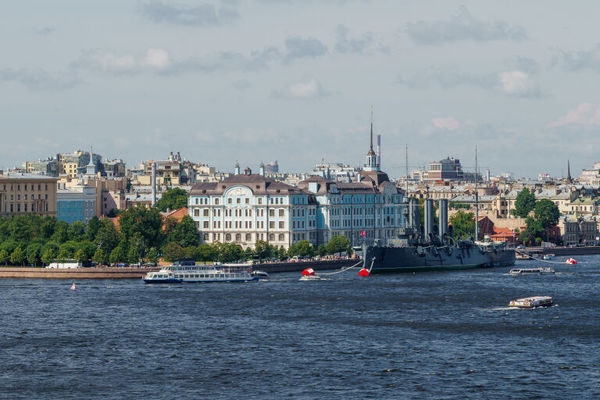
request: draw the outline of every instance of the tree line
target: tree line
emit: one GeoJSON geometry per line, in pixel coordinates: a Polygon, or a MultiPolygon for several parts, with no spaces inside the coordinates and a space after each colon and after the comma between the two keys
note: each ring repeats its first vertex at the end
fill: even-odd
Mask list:
{"type": "Polygon", "coordinates": [[[192,218],[186,214],[180,221],[170,218],[164,219],[158,207],[149,208],[138,206],[122,211],[116,219],[93,217],[88,223],[76,222],[69,224],[52,217],[29,214],[25,215],[5,216],[0,218],[0,265],[43,266],[56,261],[74,260],[85,265],[97,264],[99,265],[118,264],[156,263],[161,259],[169,262],[185,259],[206,262],[218,261],[227,262],[253,259],[266,260],[275,258],[282,259],[294,256],[307,257],[345,252],[351,252],[350,241],[344,236],[334,236],[330,242],[315,249],[309,241],[301,241],[293,245],[288,249],[274,246],[264,241],[257,241],[254,249],[242,247],[233,243],[200,243],[200,237],[192,218]]]}

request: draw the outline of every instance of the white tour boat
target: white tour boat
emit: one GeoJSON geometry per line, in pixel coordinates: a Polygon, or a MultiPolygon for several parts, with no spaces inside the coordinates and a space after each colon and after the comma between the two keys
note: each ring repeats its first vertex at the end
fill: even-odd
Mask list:
{"type": "Polygon", "coordinates": [[[513,300],[509,302],[509,307],[518,308],[529,308],[544,307],[548,307],[552,305],[553,301],[552,297],[548,296],[532,296],[534,297],[521,298],[513,300]]]}
{"type": "Polygon", "coordinates": [[[149,284],[158,283],[203,283],[226,282],[246,282],[257,281],[260,277],[252,275],[252,269],[250,264],[224,264],[216,263],[211,265],[174,265],[166,266],[157,271],[153,271],[149,272],[142,278],[144,282],[149,284]]]}
{"type": "Polygon", "coordinates": [[[554,274],[555,272],[553,268],[549,267],[538,267],[536,268],[515,268],[511,269],[508,273],[510,275],[516,275],[549,274],[554,274]]]}

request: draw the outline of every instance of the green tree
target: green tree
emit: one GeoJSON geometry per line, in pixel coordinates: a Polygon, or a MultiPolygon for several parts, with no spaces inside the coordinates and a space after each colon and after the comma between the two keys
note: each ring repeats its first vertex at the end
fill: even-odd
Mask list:
{"type": "Polygon", "coordinates": [[[153,263],[157,263],[159,259],[159,251],[154,247],[153,247],[147,252],[146,257],[148,262],[153,263]]]}
{"type": "Polygon", "coordinates": [[[47,265],[54,261],[55,260],[57,255],[57,251],[54,247],[50,246],[44,246],[42,249],[42,255],[41,260],[43,264],[47,265]]]}
{"type": "Polygon", "coordinates": [[[303,240],[291,245],[288,251],[288,256],[293,256],[310,257],[314,256],[315,252],[313,245],[307,240],[303,240]]]}
{"type": "Polygon", "coordinates": [[[10,261],[12,265],[23,265],[26,259],[26,255],[22,248],[19,246],[11,253],[10,257],[10,261]]]}
{"type": "Polygon", "coordinates": [[[51,240],[55,241],[59,243],[62,243],[68,240],[68,232],[69,226],[67,222],[63,221],[57,221],[55,225],[54,226],[54,231],[52,235],[51,240]]]}
{"type": "Polygon", "coordinates": [[[41,254],[42,244],[39,242],[32,242],[27,246],[26,253],[27,260],[28,264],[35,266],[37,266],[38,262],[41,261],[41,254]]]}
{"type": "Polygon", "coordinates": [[[195,246],[199,245],[199,236],[198,231],[192,218],[188,215],[186,215],[178,223],[170,219],[167,222],[167,242],[175,242],[184,247],[195,246]]]}
{"type": "Polygon", "coordinates": [[[112,220],[106,218],[99,221],[99,226],[95,238],[94,243],[107,254],[110,254],[119,243],[119,235],[116,229],[115,225],[112,220]]]}
{"type": "Polygon", "coordinates": [[[6,265],[10,258],[9,253],[4,249],[0,249],[0,263],[6,265]]]}
{"type": "Polygon", "coordinates": [[[516,217],[526,218],[531,211],[534,210],[536,203],[535,194],[527,188],[523,188],[517,195],[515,201],[515,207],[513,213],[516,217]]]}
{"type": "Polygon", "coordinates": [[[177,210],[184,207],[187,207],[188,197],[188,192],[180,188],[171,188],[163,193],[160,199],[156,203],[155,207],[159,209],[160,211],[165,212],[169,210],[177,210]]]}
{"type": "Polygon", "coordinates": [[[164,242],[165,236],[163,232],[163,220],[158,208],[148,208],[141,206],[137,206],[128,209],[119,215],[120,232],[122,236],[127,242],[133,237],[135,233],[139,233],[143,240],[144,246],[161,248],[164,242]]]}
{"type": "Polygon", "coordinates": [[[86,233],[89,241],[95,241],[96,236],[101,225],[99,218],[97,216],[93,216],[88,222],[86,228],[86,233]]]}
{"type": "Polygon", "coordinates": [[[548,229],[557,225],[560,217],[560,212],[557,205],[549,199],[542,199],[537,201],[534,209],[535,218],[539,223],[543,229],[545,239],[548,240],[548,229]]]}
{"type": "Polygon", "coordinates": [[[465,239],[474,236],[475,228],[475,222],[474,213],[460,210],[454,214],[449,218],[449,222],[452,227],[454,238],[459,239],[465,239]]]}
{"type": "Polygon", "coordinates": [[[167,261],[171,262],[184,259],[185,257],[185,251],[183,247],[179,244],[174,242],[170,242],[165,245],[163,253],[163,258],[167,261]]]}
{"type": "Polygon", "coordinates": [[[523,243],[530,244],[537,244],[541,241],[541,237],[544,231],[544,229],[540,221],[535,218],[529,215],[526,219],[526,228],[519,233],[519,238],[523,243]]]}
{"type": "Polygon", "coordinates": [[[351,245],[349,240],[346,236],[340,235],[334,235],[329,241],[325,247],[328,254],[332,254],[344,252],[348,250],[351,245]]]}
{"type": "Polygon", "coordinates": [[[98,264],[106,264],[109,262],[107,253],[103,250],[101,248],[97,248],[92,257],[92,261],[98,264]]]}

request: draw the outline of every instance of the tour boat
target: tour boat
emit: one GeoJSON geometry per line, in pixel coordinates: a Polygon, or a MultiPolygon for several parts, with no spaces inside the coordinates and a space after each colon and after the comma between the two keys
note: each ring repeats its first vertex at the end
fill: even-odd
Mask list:
{"type": "Polygon", "coordinates": [[[148,272],[142,279],[146,283],[203,283],[226,282],[246,282],[257,281],[260,277],[252,275],[252,270],[250,264],[224,264],[217,263],[210,265],[172,265],[163,267],[161,270],[148,272]]]}
{"type": "Polygon", "coordinates": [[[534,297],[529,297],[516,299],[509,302],[509,307],[518,308],[528,308],[545,307],[550,307],[553,303],[552,297],[548,296],[532,296],[534,297]]]}

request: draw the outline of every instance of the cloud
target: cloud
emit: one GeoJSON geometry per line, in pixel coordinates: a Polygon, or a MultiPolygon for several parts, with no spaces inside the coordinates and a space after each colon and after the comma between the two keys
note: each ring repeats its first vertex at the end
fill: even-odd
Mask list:
{"type": "Polygon", "coordinates": [[[286,98],[296,100],[308,100],[326,96],[327,94],[319,82],[313,78],[309,78],[304,80],[290,84],[283,90],[274,92],[274,96],[277,97],[286,98]]]}
{"type": "Polygon", "coordinates": [[[94,50],[84,51],[76,61],[71,65],[76,69],[86,69],[93,70],[105,73],[118,74],[138,74],[145,71],[161,71],[167,69],[170,64],[168,52],[165,49],[147,49],[146,54],[138,55],[128,54],[118,55],[111,52],[98,49],[94,50]]]}
{"type": "Polygon", "coordinates": [[[17,82],[32,90],[41,91],[60,91],[67,90],[79,85],[81,82],[79,78],[75,74],[69,73],[53,75],[41,69],[0,69],[0,82],[17,82]]]}
{"type": "Polygon", "coordinates": [[[536,97],[540,95],[540,89],[538,84],[532,80],[528,74],[522,71],[515,70],[500,73],[499,76],[500,86],[500,90],[507,95],[521,97],[536,97]]]}
{"type": "Polygon", "coordinates": [[[349,29],[343,25],[339,25],[336,30],[336,40],[335,49],[338,53],[345,54],[363,54],[372,46],[373,40],[373,34],[369,32],[364,34],[358,38],[349,38],[349,29]]]}
{"type": "Polygon", "coordinates": [[[313,38],[292,37],[285,40],[285,46],[286,51],[285,60],[287,62],[302,58],[317,58],[327,53],[327,48],[320,40],[313,38]]]}
{"type": "Polygon", "coordinates": [[[554,128],[573,125],[590,126],[596,126],[600,125],[600,105],[589,103],[582,103],[576,107],[576,109],[570,111],[565,115],[554,121],[547,124],[547,128],[554,128]]]}
{"type": "Polygon", "coordinates": [[[50,35],[56,31],[56,28],[47,26],[39,26],[41,27],[37,27],[33,28],[33,30],[34,34],[42,36],[50,35]]]}
{"type": "Polygon", "coordinates": [[[397,80],[400,84],[413,88],[420,88],[428,86],[432,83],[437,84],[446,89],[461,86],[470,86],[479,87],[485,89],[493,89],[498,83],[497,75],[491,74],[475,74],[457,71],[453,69],[443,69],[438,67],[436,68],[430,68],[416,73],[410,77],[399,76],[397,80]]]}
{"type": "Polygon", "coordinates": [[[597,72],[600,71],[600,44],[590,50],[566,51],[560,51],[553,57],[552,64],[561,66],[569,71],[593,70],[597,72]]]}
{"type": "Polygon", "coordinates": [[[430,21],[432,22],[421,21],[407,24],[405,30],[411,39],[415,42],[421,44],[435,45],[466,40],[479,41],[508,40],[519,41],[526,38],[526,34],[523,28],[518,26],[513,26],[501,21],[480,21],[473,17],[465,6],[461,6],[456,14],[446,20],[430,21]]]}
{"type": "Polygon", "coordinates": [[[439,67],[420,71],[409,77],[399,75],[396,81],[400,84],[415,89],[427,87],[431,84],[436,84],[445,89],[463,86],[467,86],[476,87],[484,90],[497,91],[508,96],[523,97],[537,97],[541,96],[541,91],[539,85],[528,73],[518,70],[506,71],[497,73],[481,74],[477,74],[457,71],[451,68],[445,70],[439,67]]]}
{"type": "Polygon", "coordinates": [[[141,15],[155,23],[162,23],[174,25],[191,26],[213,26],[222,24],[238,18],[239,16],[238,12],[232,8],[228,7],[222,7],[218,9],[214,5],[205,3],[194,6],[186,6],[170,4],[157,1],[142,3],[138,8],[141,15]]]}
{"type": "Polygon", "coordinates": [[[437,117],[432,119],[432,124],[435,128],[448,130],[453,131],[458,129],[461,127],[461,123],[453,117],[437,117]]]}

